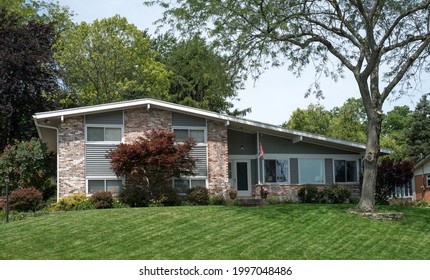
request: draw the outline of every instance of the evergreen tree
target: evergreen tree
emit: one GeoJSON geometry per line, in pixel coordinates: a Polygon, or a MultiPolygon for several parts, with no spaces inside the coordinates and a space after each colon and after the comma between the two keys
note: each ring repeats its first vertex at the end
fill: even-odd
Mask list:
{"type": "Polygon", "coordinates": [[[430,94],[427,94],[422,96],[414,111],[412,115],[412,120],[409,129],[407,133],[407,141],[408,147],[407,152],[410,157],[417,159],[421,155],[419,154],[426,155],[430,152],[430,101],[427,99],[430,94]]]}

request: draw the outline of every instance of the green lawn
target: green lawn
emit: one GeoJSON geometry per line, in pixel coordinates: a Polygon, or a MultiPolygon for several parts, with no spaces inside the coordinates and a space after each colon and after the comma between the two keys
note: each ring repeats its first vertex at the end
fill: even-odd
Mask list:
{"type": "Polygon", "coordinates": [[[0,225],[0,259],[202,259],[430,259],[430,209],[407,207],[385,207],[384,209],[401,211],[405,213],[405,219],[401,221],[388,221],[372,220],[354,215],[347,212],[351,205],[314,205],[290,204],[251,208],[214,206],[113,209],[70,212],[35,217],[0,225]]]}

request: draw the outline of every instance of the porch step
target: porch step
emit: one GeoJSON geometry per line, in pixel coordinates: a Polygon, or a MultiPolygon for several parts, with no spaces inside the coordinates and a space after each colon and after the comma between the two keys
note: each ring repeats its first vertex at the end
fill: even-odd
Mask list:
{"type": "Polygon", "coordinates": [[[238,201],[239,201],[239,205],[242,206],[249,207],[253,207],[267,205],[267,200],[265,199],[246,198],[245,198],[239,198],[238,201]]]}

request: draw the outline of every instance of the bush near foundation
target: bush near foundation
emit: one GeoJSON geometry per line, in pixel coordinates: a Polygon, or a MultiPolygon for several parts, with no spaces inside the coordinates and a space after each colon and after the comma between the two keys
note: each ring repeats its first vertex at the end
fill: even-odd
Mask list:
{"type": "Polygon", "coordinates": [[[195,205],[208,205],[209,203],[209,195],[208,190],[206,187],[202,186],[197,186],[192,188],[191,188],[187,191],[186,200],[195,205]]]}
{"type": "Polygon", "coordinates": [[[351,191],[348,187],[340,186],[336,184],[329,186],[321,191],[321,202],[337,204],[340,204],[349,202],[351,197],[351,191]]]}
{"type": "Polygon", "coordinates": [[[11,209],[23,212],[36,211],[42,208],[43,204],[43,197],[42,193],[35,188],[26,188],[24,189],[18,189],[11,192],[9,196],[9,200],[11,209]]]}
{"type": "Polygon", "coordinates": [[[53,211],[67,211],[82,210],[95,209],[94,205],[90,200],[85,194],[72,194],[74,195],[67,196],[63,198],[53,205],[52,208],[53,211]]]}
{"type": "Polygon", "coordinates": [[[113,206],[114,200],[111,192],[107,191],[98,191],[100,192],[96,192],[91,196],[90,200],[96,209],[102,209],[113,208],[113,206]]]}
{"type": "Polygon", "coordinates": [[[320,201],[320,192],[319,192],[317,187],[313,185],[305,185],[305,186],[301,188],[298,192],[298,197],[300,202],[303,203],[319,203],[320,201]]]}

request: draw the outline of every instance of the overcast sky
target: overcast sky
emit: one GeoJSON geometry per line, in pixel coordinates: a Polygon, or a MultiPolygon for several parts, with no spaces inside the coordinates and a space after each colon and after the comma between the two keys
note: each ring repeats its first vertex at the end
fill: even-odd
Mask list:
{"type": "MultiPolygon", "coordinates": [[[[271,69],[266,72],[256,81],[247,81],[245,90],[239,92],[240,101],[235,103],[236,107],[240,109],[251,107],[253,111],[245,118],[272,124],[279,125],[288,120],[292,112],[298,108],[306,109],[309,104],[319,102],[314,97],[304,98],[304,94],[314,80],[315,74],[312,68],[308,67],[301,77],[297,78],[288,72],[286,68],[271,69]]],[[[59,4],[67,6],[77,14],[74,18],[76,22],[86,21],[91,22],[95,19],[99,19],[113,16],[117,14],[127,18],[128,22],[134,24],[141,30],[148,29],[150,34],[154,34],[156,29],[152,22],[161,17],[162,9],[157,6],[147,7],[142,4],[143,0],[59,0],[59,4]]],[[[359,97],[359,93],[352,75],[347,74],[347,78],[336,82],[326,78],[322,80],[321,88],[326,98],[319,101],[327,110],[337,106],[341,106],[349,97],[359,97]]],[[[397,105],[407,105],[413,109],[420,96],[424,93],[430,92],[430,83],[424,81],[423,85],[407,96],[395,101],[388,100],[384,106],[384,113],[390,110],[397,105]]],[[[422,79],[429,80],[429,74],[425,74],[422,79]]]]}

